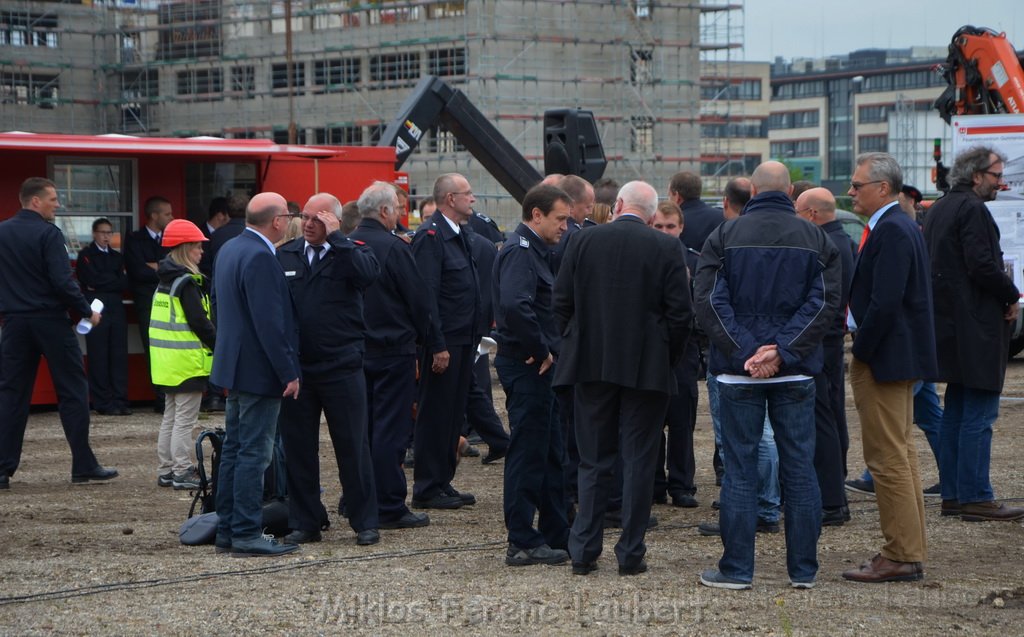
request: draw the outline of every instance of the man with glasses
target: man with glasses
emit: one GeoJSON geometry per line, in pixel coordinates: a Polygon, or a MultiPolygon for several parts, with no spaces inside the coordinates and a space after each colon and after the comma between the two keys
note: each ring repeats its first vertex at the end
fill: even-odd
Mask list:
{"type": "Polygon", "coordinates": [[[993,424],[998,416],[999,400],[1004,382],[1010,333],[1019,311],[1019,290],[1006,273],[999,242],[999,231],[985,203],[994,199],[1001,188],[1005,158],[991,147],[976,147],[957,156],[949,176],[953,189],[930,209],[925,225],[925,239],[930,252],[935,312],[935,330],[939,369],[938,379],[947,382],[944,413],[939,438],[939,465],[943,515],[960,515],[964,521],[1013,520],[1024,518],[1024,508],[1010,507],[995,501],[989,473],[993,424]]]}
{"type": "Polygon", "coordinates": [[[412,242],[412,250],[426,287],[431,309],[429,336],[421,357],[419,402],[414,441],[414,475],[413,506],[418,508],[455,509],[476,503],[471,493],[459,493],[451,484],[456,471],[457,448],[466,408],[475,350],[480,336],[477,332],[481,303],[477,271],[469,241],[463,226],[470,218],[475,200],[468,180],[460,174],[448,173],[437,178],[432,192],[438,211],[421,225],[412,242]]]}
{"type": "Polygon", "coordinates": [[[285,452],[289,501],[289,526],[293,529],[284,542],[298,544],[321,541],[321,528],[327,518],[320,497],[319,435],[321,412],[325,415],[345,498],[345,511],[360,546],[379,542],[377,497],[367,429],[366,386],[363,370],[364,339],[363,292],[380,274],[379,264],[371,249],[344,236],[340,230],[342,203],[328,192],[311,196],[301,211],[302,236],[282,245],[277,252],[294,303],[299,324],[299,356],[303,386],[302,395],[282,405],[280,431],[285,452]]]}
{"type": "Polygon", "coordinates": [[[860,418],[865,461],[874,479],[881,527],[886,542],[878,554],[858,568],[843,572],[843,578],[861,583],[922,580],[926,549],[924,508],[913,429],[913,386],[918,379],[935,377],[936,366],[930,274],[923,236],[916,223],[898,207],[897,197],[902,185],[902,170],[893,157],[883,152],[858,155],[850,189],[854,212],[870,217],[862,242],[850,290],[850,313],[857,325],[850,366],[850,380],[860,418]]]}

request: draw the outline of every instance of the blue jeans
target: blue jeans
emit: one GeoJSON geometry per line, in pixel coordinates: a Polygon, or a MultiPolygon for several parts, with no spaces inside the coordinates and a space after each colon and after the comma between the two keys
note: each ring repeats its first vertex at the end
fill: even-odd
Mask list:
{"type": "Polygon", "coordinates": [[[942,421],[939,463],[942,498],[946,500],[957,500],[961,503],[987,502],[995,499],[989,477],[992,433],[993,425],[998,415],[1000,393],[966,387],[960,384],[950,383],[946,387],[944,416],[942,421]]]}
{"type": "Polygon", "coordinates": [[[724,551],[718,567],[724,576],[747,582],[753,579],[757,514],[757,449],[762,437],[766,409],[773,428],[780,457],[779,466],[786,489],[785,520],[788,574],[793,581],[814,581],[818,568],[816,551],[821,521],[821,497],[813,462],[815,440],[814,380],[761,384],[719,384],[719,407],[722,423],[722,445],[725,465],[720,514],[721,534],[724,551]]]}
{"type": "Polygon", "coordinates": [[[236,544],[260,539],[262,532],[262,510],[264,474],[271,461],[281,399],[231,390],[228,395],[225,414],[225,432],[217,480],[216,509],[219,519],[217,534],[219,542],[236,544]]]}
{"type": "MultiPolygon", "coordinates": [[[[914,422],[925,435],[934,457],[937,465],[939,465],[940,451],[940,435],[944,414],[935,386],[933,382],[919,381],[914,385],[913,414],[914,422]]],[[[873,479],[869,471],[865,469],[861,478],[864,482],[873,483],[873,479]]]]}
{"type": "MultiPolygon", "coordinates": [[[[780,514],[780,489],[778,477],[779,458],[771,425],[766,414],[763,426],[762,436],[758,449],[758,518],[769,523],[779,522],[780,514]]],[[[709,374],[706,379],[709,398],[709,404],[716,444],[721,450],[721,420],[719,414],[719,385],[714,376],[709,374]]]]}
{"type": "Polygon", "coordinates": [[[506,394],[506,405],[511,433],[504,470],[504,514],[509,543],[521,548],[533,548],[545,544],[555,548],[566,548],[569,531],[563,470],[565,452],[555,396],[551,386],[554,368],[550,369],[543,375],[538,374],[540,364],[529,364],[500,354],[494,358],[494,365],[506,394]],[[536,514],[538,521],[537,529],[532,525],[536,514]]]}

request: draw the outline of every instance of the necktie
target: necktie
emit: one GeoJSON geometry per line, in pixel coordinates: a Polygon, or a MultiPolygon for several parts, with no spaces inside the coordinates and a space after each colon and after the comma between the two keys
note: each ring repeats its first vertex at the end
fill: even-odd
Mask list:
{"type": "Polygon", "coordinates": [[[858,253],[861,251],[867,240],[869,236],[871,231],[869,226],[865,224],[862,234],[858,247],[858,253]]]}
{"type": "Polygon", "coordinates": [[[310,246],[311,251],[311,255],[310,264],[311,269],[315,269],[317,265],[320,261],[323,254],[324,246],[310,246]]]}
{"type": "Polygon", "coordinates": [[[156,237],[155,238],[156,242],[158,245],[162,245],[162,233],[157,233],[156,237]]]}

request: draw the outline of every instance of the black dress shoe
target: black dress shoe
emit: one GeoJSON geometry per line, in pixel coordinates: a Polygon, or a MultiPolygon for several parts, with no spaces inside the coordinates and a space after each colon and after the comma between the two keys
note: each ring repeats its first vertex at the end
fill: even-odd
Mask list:
{"type": "Polygon", "coordinates": [[[133,414],[132,410],[126,406],[119,408],[118,413],[118,415],[123,416],[128,416],[133,414]]]}
{"type": "Polygon", "coordinates": [[[598,569],[598,565],[596,561],[590,562],[572,562],[572,575],[578,575],[585,576],[598,569]]]}
{"type": "Polygon", "coordinates": [[[286,544],[296,544],[294,545],[309,543],[313,543],[322,541],[322,534],[318,531],[309,531],[298,529],[292,531],[283,538],[283,542],[286,544]]]}
{"type": "Polygon", "coordinates": [[[424,513],[419,513],[408,511],[398,519],[389,521],[380,521],[379,526],[380,529],[400,529],[426,527],[431,523],[428,515],[424,513]]]}
{"type": "Polygon", "coordinates": [[[630,566],[623,565],[619,565],[618,570],[618,574],[621,576],[629,576],[641,574],[648,571],[647,561],[641,560],[638,564],[630,566]]]}
{"type": "Polygon", "coordinates": [[[850,521],[851,517],[848,506],[840,506],[842,507],[826,508],[822,508],[822,526],[842,526],[845,522],[850,521]]]}
{"type": "Polygon", "coordinates": [[[118,476],[118,471],[113,468],[106,468],[98,466],[91,471],[72,475],[71,479],[72,483],[86,483],[92,481],[102,481],[109,480],[118,476]]]}
{"type": "Polygon", "coordinates": [[[466,492],[460,492],[456,490],[450,485],[449,485],[443,489],[445,495],[459,498],[462,502],[464,506],[471,506],[476,504],[476,498],[472,493],[466,492]]]}
{"type": "Polygon", "coordinates": [[[652,499],[653,504],[664,505],[668,503],[668,497],[666,493],[660,493],[654,495],[652,499]]]}
{"type": "Polygon", "coordinates": [[[673,496],[672,497],[672,505],[676,507],[687,508],[695,508],[700,505],[694,496],[689,494],[678,494],[673,496]]]}
{"type": "Polygon", "coordinates": [[[506,448],[494,450],[495,449],[490,449],[486,455],[482,458],[481,463],[486,465],[494,463],[503,458],[507,455],[508,449],[506,448]]]}
{"type": "Polygon", "coordinates": [[[9,476],[5,473],[0,473],[0,489],[9,489],[10,485],[10,480],[9,476]]]}
{"type": "Polygon", "coordinates": [[[432,498],[426,499],[421,499],[413,498],[412,503],[413,507],[423,509],[456,509],[461,508],[464,504],[461,498],[457,496],[450,496],[443,493],[439,493],[432,498]]]}
{"type": "Polygon", "coordinates": [[[357,533],[356,544],[362,546],[373,545],[378,543],[380,539],[380,535],[378,529],[367,529],[357,533]]]}

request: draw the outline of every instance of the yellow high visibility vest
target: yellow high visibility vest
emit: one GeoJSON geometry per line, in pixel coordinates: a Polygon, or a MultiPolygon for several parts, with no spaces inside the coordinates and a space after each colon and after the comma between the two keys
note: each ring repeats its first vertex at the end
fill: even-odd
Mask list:
{"type": "MultiPolygon", "coordinates": [[[[153,299],[149,328],[151,379],[154,384],[170,387],[174,387],[191,378],[209,376],[212,368],[212,351],[206,347],[189,327],[180,300],[181,287],[190,277],[200,286],[202,282],[202,275],[185,274],[174,280],[168,290],[159,285],[153,299]]],[[[208,295],[201,293],[203,307],[208,319],[210,316],[210,304],[208,295]]]]}

